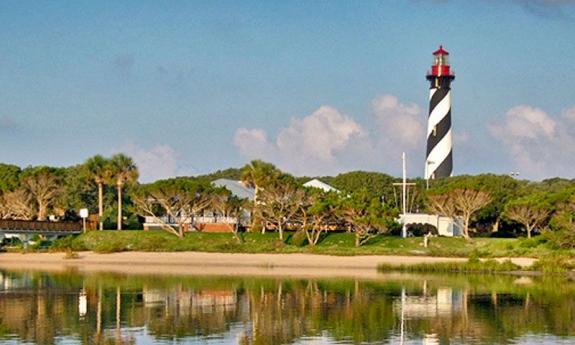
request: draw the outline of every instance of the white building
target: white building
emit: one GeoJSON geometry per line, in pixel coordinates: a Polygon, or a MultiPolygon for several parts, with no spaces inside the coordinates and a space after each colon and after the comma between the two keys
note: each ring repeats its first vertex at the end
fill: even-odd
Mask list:
{"type": "Polygon", "coordinates": [[[313,188],[317,188],[322,190],[326,192],[337,192],[337,193],[341,192],[337,189],[317,179],[313,179],[303,184],[304,187],[313,188]]]}
{"type": "Polygon", "coordinates": [[[405,214],[400,214],[398,221],[400,224],[411,225],[419,224],[424,225],[430,225],[435,227],[438,231],[438,235],[443,236],[450,237],[457,236],[461,236],[462,233],[460,228],[456,221],[455,222],[453,218],[437,215],[418,213],[409,213],[405,214]]]}
{"type": "MultiPolygon", "coordinates": [[[[239,218],[218,214],[214,210],[208,209],[199,214],[191,216],[184,216],[186,219],[182,222],[187,228],[192,229],[192,223],[202,228],[202,231],[209,232],[229,232],[231,227],[239,221],[241,225],[246,225],[250,223],[250,213],[246,210],[239,218]]],[[[255,193],[254,189],[246,186],[240,181],[221,178],[211,182],[216,187],[223,187],[229,190],[236,198],[253,200],[255,193]]],[[[146,216],[144,222],[143,226],[145,230],[155,229],[160,228],[162,224],[167,224],[176,228],[182,219],[178,217],[163,216],[159,217],[146,216]]]]}

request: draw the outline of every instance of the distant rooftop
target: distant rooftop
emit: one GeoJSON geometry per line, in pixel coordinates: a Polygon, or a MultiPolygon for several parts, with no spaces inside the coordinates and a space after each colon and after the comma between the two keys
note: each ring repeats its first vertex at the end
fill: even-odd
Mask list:
{"type": "Polygon", "coordinates": [[[233,180],[229,179],[221,178],[213,181],[212,182],[213,185],[219,187],[224,187],[230,191],[233,195],[241,199],[245,199],[254,200],[255,190],[246,186],[240,181],[233,180]]]}
{"type": "Polygon", "coordinates": [[[341,192],[337,189],[317,179],[313,179],[303,184],[304,187],[308,187],[317,188],[322,190],[326,192],[332,192],[330,191],[339,192],[337,193],[341,192]]]}

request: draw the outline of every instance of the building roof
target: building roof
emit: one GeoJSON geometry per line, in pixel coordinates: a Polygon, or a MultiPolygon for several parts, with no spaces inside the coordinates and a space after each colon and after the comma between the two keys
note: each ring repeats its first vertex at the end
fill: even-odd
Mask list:
{"type": "Polygon", "coordinates": [[[440,45],[439,49],[434,52],[433,51],[433,55],[449,55],[449,53],[445,50],[444,49],[442,46],[443,45],[440,45]]]}
{"type": "Polygon", "coordinates": [[[246,186],[240,181],[233,180],[222,178],[212,181],[212,185],[219,187],[224,187],[230,191],[233,195],[239,198],[253,200],[255,194],[255,190],[246,186]]]}
{"type": "Polygon", "coordinates": [[[326,192],[329,192],[334,191],[339,193],[340,191],[337,189],[317,179],[313,179],[303,184],[304,187],[307,187],[318,188],[326,192]]]}

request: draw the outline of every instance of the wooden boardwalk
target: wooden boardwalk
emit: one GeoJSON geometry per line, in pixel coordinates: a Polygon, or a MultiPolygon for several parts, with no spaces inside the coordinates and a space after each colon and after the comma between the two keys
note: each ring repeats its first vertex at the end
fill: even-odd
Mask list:
{"type": "Polygon", "coordinates": [[[8,220],[2,219],[0,222],[0,233],[21,234],[31,234],[54,235],[77,234],[82,233],[83,227],[81,222],[64,222],[42,221],[14,220],[8,220]]]}

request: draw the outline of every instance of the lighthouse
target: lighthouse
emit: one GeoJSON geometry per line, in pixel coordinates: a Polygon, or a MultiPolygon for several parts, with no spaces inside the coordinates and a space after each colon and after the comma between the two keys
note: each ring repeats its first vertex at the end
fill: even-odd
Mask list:
{"type": "Polygon", "coordinates": [[[455,78],[454,74],[450,71],[449,59],[449,53],[441,46],[433,53],[434,57],[433,64],[426,78],[430,83],[429,110],[427,136],[427,146],[425,170],[425,176],[426,180],[452,176],[453,168],[452,147],[451,110],[451,99],[450,84],[455,78]]]}

